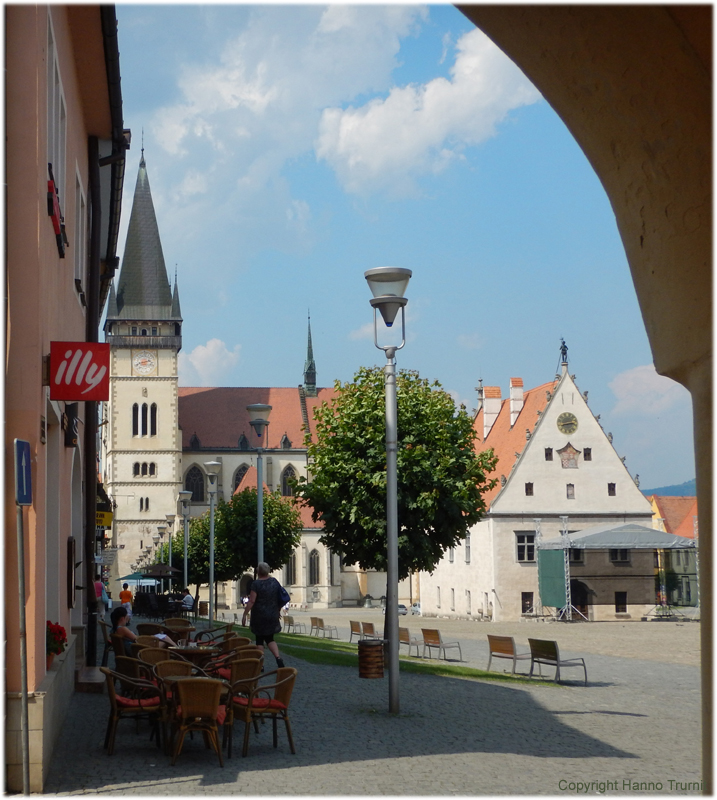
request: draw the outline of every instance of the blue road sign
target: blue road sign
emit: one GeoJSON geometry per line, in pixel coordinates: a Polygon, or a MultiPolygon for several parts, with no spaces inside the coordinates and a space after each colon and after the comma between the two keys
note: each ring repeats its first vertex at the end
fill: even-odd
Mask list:
{"type": "Polygon", "coordinates": [[[31,463],[31,458],[30,443],[24,440],[14,439],[15,453],[15,496],[17,505],[28,506],[32,504],[31,463]]]}

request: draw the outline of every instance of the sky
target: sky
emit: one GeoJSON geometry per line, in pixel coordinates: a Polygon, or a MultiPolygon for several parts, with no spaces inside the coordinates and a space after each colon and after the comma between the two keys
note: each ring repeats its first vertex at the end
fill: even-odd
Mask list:
{"type": "MultiPolygon", "coordinates": [[[[120,248],[122,254],[142,145],[170,280],[176,268],[184,323],[179,382],[185,386],[295,386],[303,382],[309,312],[319,386],[350,380],[359,367],[386,363],[373,341],[373,315],[363,271],[378,266],[401,266],[414,271],[407,292],[406,345],[397,355],[398,366],[437,381],[470,411],[476,406],[478,379],[508,395],[510,377],[522,377],[526,389],[552,380],[559,365],[561,336],[569,348],[569,367],[633,477],[638,473],[642,490],[680,483],[695,477],[691,406],[687,390],[656,372],[614,215],[600,182],[564,124],[518,68],[453,6],[119,5],[117,11],[125,127],[133,130],[126,175],[120,248]]],[[[380,343],[390,343],[392,332],[380,326],[380,343]]]]}

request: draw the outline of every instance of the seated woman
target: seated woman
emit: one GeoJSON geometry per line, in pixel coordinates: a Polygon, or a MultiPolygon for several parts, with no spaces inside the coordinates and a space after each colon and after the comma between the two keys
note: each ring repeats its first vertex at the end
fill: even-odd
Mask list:
{"type": "MultiPolygon", "coordinates": [[[[131,644],[137,639],[137,635],[129,629],[128,625],[129,619],[127,611],[122,605],[113,610],[110,616],[112,625],[111,634],[115,634],[124,640],[124,646],[126,655],[132,657],[131,644]]],[[[164,634],[154,634],[160,641],[158,646],[165,647],[176,646],[174,641],[164,634]]]]}

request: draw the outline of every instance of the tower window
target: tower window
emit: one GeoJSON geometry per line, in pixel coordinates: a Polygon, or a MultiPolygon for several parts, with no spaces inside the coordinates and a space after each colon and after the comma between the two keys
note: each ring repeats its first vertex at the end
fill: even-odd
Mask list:
{"type": "Polygon", "coordinates": [[[552,461],[553,459],[553,449],[551,448],[545,448],[545,461],[552,461]]]}
{"type": "Polygon", "coordinates": [[[142,465],[141,470],[141,474],[143,477],[147,476],[148,472],[148,465],[145,461],[142,465]]]}
{"type": "Polygon", "coordinates": [[[151,330],[152,330],[152,336],[157,336],[158,330],[158,328],[153,326],[151,330]]]}
{"type": "Polygon", "coordinates": [[[139,462],[135,462],[133,465],[133,476],[139,476],[140,472],[140,466],[139,462]]]}
{"type": "Polygon", "coordinates": [[[282,495],[286,497],[290,497],[294,496],[294,487],[290,484],[290,480],[296,479],[296,473],[294,469],[291,465],[288,465],[283,472],[281,480],[282,495]]]}
{"type": "Polygon", "coordinates": [[[616,484],[614,483],[608,483],[608,496],[612,497],[616,496],[616,484]]]}
{"type": "Polygon", "coordinates": [[[156,464],[153,462],[149,464],[149,475],[153,477],[154,476],[156,475],[156,464]]]}
{"type": "Polygon", "coordinates": [[[145,511],[149,511],[149,498],[147,497],[145,497],[145,511]]]}
{"type": "Polygon", "coordinates": [[[185,490],[192,492],[191,502],[196,503],[200,503],[204,502],[205,492],[205,486],[204,475],[200,469],[195,465],[190,468],[185,477],[185,490]]]}
{"type": "Polygon", "coordinates": [[[144,509],[144,498],[140,498],[139,505],[139,509],[141,513],[144,509]]]}
{"type": "Polygon", "coordinates": [[[147,329],[145,328],[144,327],[141,331],[141,335],[143,336],[147,336],[147,329]]]}
{"type": "Polygon", "coordinates": [[[132,436],[139,436],[139,407],[137,403],[134,403],[132,409],[132,436]]]}
{"type": "Polygon", "coordinates": [[[136,326],[132,326],[131,329],[131,335],[136,336],[137,334],[137,330],[138,330],[136,326]]]}
{"type": "Polygon", "coordinates": [[[150,436],[157,436],[157,403],[152,403],[150,410],[150,436]]]}
{"type": "Polygon", "coordinates": [[[148,404],[144,403],[141,408],[141,435],[146,437],[148,429],[148,404]]]}
{"type": "Polygon", "coordinates": [[[534,494],[534,490],[533,483],[531,482],[529,483],[525,483],[525,495],[528,496],[533,496],[534,494]]]}

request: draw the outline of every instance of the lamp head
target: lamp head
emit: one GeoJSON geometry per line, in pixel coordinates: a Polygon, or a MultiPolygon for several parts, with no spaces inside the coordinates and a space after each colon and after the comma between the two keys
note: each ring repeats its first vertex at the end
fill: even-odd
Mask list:
{"type": "Polygon", "coordinates": [[[398,267],[379,267],[367,270],[364,274],[373,296],[370,302],[373,308],[378,308],[387,327],[391,327],[400,308],[406,305],[407,301],[404,295],[412,274],[411,270],[398,267]]]}
{"type": "Polygon", "coordinates": [[[158,532],[160,537],[163,537],[167,529],[167,525],[165,523],[161,523],[156,527],[158,528],[158,532]]]}
{"type": "Polygon", "coordinates": [[[221,468],[221,462],[215,461],[208,462],[204,462],[204,466],[210,481],[211,488],[215,483],[217,477],[221,468]]]}
{"type": "Polygon", "coordinates": [[[264,428],[269,424],[268,420],[272,409],[271,405],[258,403],[256,404],[251,404],[246,407],[250,420],[250,424],[260,438],[263,436],[264,428]]]}
{"type": "Polygon", "coordinates": [[[168,527],[170,530],[173,528],[174,522],[176,515],[174,514],[167,514],[166,517],[168,525],[168,527]]]}

